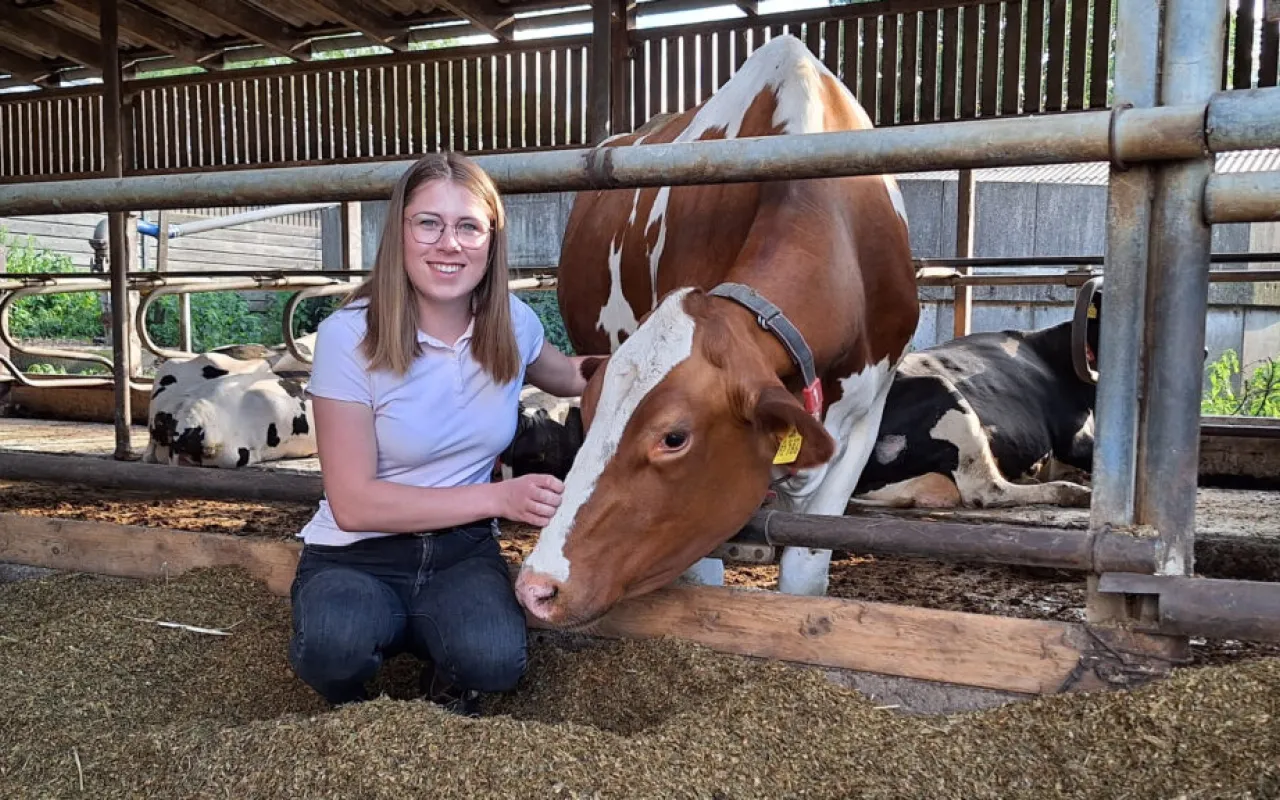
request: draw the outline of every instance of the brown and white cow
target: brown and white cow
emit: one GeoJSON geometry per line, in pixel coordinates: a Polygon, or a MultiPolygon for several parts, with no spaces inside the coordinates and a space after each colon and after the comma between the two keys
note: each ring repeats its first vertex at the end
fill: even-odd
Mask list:
{"type": "MultiPolygon", "coordinates": [[[[642,594],[670,582],[739,530],[774,485],[782,505],[804,513],[842,514],[872,449],[891,378],[917,324],[918,302],[902,199],[892,179],[878,176],[579,193],[574,203],[562,248],[559,288],[561,310],[574,347],[581,353],[613,355],[596,365],[581,402],[587,434],[568,477],[561,505],[520,571],[517,594],[531,614],[552,625],[579,626],[599,617],[621,598],[642,594]],[[783,311],[810,349],[822,391],[815,419],[800,398],[805,384],[789,349],[743,305],[708,291],[729,282],[748,286],[783,311]],[[803,440],[792,464],[773,465],[785,435],[793,427],[803,440]]],[[[701,105],[605,143],[616,148],[679,141],[866,129],[871,121],[848,90],[795,37],[778,37],[756,51],[718,92],[701,105]]],[[[780,590],[791,593],[824,594],[831,552],[789,547],[781,559],[780,590]]]]}
{"type": "MultiPolygon", "coordinates": [[[[234,468],[277,459],[313,457],[317,451],[309,398],[303,392],[311,367],[281,349],[269,349],[260,345],[236,345],[216,349],[186,359],[169,359],[158,369],[149,406],[149,442],[142,461],[180,465],[234,468]]],[[[298,339],[299,350],[308,354],[314,346],[315,333],[298,339]]]]}

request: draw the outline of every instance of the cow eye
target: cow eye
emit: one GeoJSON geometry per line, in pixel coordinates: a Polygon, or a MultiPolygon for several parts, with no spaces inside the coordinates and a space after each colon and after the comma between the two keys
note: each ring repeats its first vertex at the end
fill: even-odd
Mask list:
{"type": "Polygon", "coordinates": [[[665,434],[663,441],[664,448],[671,450],[678,450],[684,447],[688,441],[688,437],[687,433],[680,431],[673,431],[665,434]]]}

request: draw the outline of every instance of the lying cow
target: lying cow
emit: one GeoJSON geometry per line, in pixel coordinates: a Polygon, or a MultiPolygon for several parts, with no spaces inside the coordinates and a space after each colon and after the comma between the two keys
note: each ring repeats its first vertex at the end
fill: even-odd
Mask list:
{"type": "MultiPolygon", "coordinates": [[[[303,391],[310,367],[290,354],[258,345],[236,345],[216,349],[190,358],[167,360],[158,370],[149,406],[149,442],[142,459],[147,462],[228,468],[242,467],[265,461],[315,456],[317,450],[309,400],[303,391]]],[[[299,349],[306,354],[314,347],[314,334],[299,339],[299,349]]]]}
{"type": "Polygon", "coordinates": [[[502,479],[507,480],[521,475],[537,473],[553,475],[562,480],[566,477],[584,438],[581,410],[576,399],[557,398],[533,387],[526,387],[521,394],[516,433],[511,444],[499,457],[498,464],[502,479]]]}
{"type": "MultiPolygon", "coordinates": [[[[1094,443],[1095,384],[1078,376],[1073,360],[1072,320],[1042,330],[974,334],[907,355],[897,370],[873,455],[859,479],[855,503],[901,507],[998,507],[1031,504],[1088,506],[1090,490],[1076,482],[1052,479],[1062,474],[1062,465],[1087,473],[1091,469],[1094,443]]],[[[1095,295],[1087,317],[1085,358],[1091,370],[1096,362],[1101,295],[1095,295]]]]}

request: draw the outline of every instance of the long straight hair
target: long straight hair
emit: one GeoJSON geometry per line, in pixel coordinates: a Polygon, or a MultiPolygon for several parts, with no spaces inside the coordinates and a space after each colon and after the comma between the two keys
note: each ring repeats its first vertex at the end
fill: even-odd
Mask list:
{"type": "Polygon", "coordinates": [[[405,205],[419,187],[436,180],[450,181],[470,192],[488,210],[491,233],[485,274],[471,295],[474,326],[470,349],[475,360],[494,381],[502,385],[513,381],[519,373],[520,359],[509,308],[508,289],[508,237],[503,203],[491,178],[469,158],[451,151],[426,155],[408,169],[395,186],[390,197],[378,251],[370,276],[349,296],[348,303],[367,299],[367,331],[361,346],[371,368],[404,375],[421,352],[416,335],[420,324],[414,290],[405,267],[404,244],[405,205]]]}

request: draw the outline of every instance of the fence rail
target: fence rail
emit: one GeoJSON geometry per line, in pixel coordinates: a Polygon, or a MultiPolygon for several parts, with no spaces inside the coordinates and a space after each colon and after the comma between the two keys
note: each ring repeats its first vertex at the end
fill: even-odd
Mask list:
{"type": "MultiPolygon", "coordinates": [[[[129,174],[140,174],[404,158],[439,149],[485,152],[586,145],[588,37],[571,37],[507,46],[460,47],[352,60],[125,82],[131,110],[125,121],[129,174]]],[[[633,31],[622,118],[634,129],[654,115],[693,107],[723,85],[756,47],[781,34],[797,35],[858,97],[877,126],[1105,108],[1109,103],[1116,0],[896,0],[728,20],[679,29],[669,27],[633,31]]],[[[103,168],[102,99],[99,89],[82,88],[0,100],[0,183],[98,175],[103,168]]],[[[1280,24],[1255,17],[1254,3],[1243,0],[1227,25],[1224,89],[1276,86],[1280,24]]]]}

